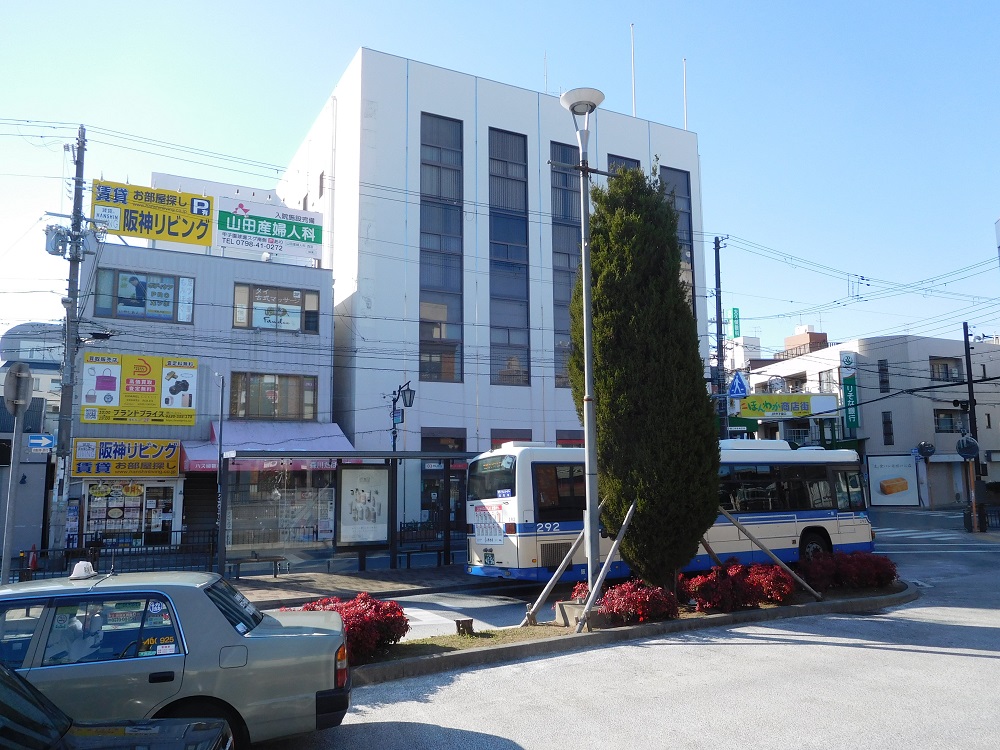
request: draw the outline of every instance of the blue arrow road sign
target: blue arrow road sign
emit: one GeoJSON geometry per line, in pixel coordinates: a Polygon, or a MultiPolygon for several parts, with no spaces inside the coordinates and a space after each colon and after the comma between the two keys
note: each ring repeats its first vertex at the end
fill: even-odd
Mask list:
{"type": "Polygon", "coordinates": [[[55,442],[54,437],[50,434],[32,434],[28,436],[28,446],[31,448],[51,448],[55,446],[55,442]]]}
{"type": "Polygon", "coordinates": [[[728,398],[740,399],[749,396],[749,386],[747,381],[742,372],[736,371],[732,380],[729,385],[728,394],[728,398]]]}

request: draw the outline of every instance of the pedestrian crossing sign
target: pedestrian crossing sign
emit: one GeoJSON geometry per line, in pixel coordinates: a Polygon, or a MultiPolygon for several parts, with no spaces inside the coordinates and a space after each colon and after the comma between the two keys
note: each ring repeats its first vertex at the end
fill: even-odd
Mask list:
{"type": "Polygon", "coordinates": [[[729,385],[728,392],[728,398],[737,399],[746,398],[749,394],[749,385],[744,374],[740,371],[736,371],[729,385]]]}

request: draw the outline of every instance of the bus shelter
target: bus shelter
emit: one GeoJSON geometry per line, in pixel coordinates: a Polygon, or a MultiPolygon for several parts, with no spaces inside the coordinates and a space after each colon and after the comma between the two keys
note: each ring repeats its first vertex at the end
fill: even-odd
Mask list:
{"type": "Polygon", "coordinates": [[[418,549],[438,550],[443,564],[450,564],[453,547],[466,535],[464,473],[468,460],[478,454],[449,451],[402,451],[394,452],[336,451],[296,452],[237,450],[223,453],[219,476],[217,563],[219,573],[249,561],[274,562],[276,574],[279,561],[305,567],[321,567],[343,553],[357,553],[359,569],[364,570],[368,552],[387,552],[391,569],[397,567],[402,553],[418,549]]]}

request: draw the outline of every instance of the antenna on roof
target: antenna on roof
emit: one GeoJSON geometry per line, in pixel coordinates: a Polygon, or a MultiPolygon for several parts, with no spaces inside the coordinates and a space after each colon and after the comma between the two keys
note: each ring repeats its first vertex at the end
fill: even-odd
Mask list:
{"type": "Polygon", "coordinates": [[[635,50],[634,35],[634,23],[630,23],[631,49],[631,64],[632,86],[632,114],[633,118],[636,117],[636,105],[635,82],[635,63],[634,54],[635,50]]]}

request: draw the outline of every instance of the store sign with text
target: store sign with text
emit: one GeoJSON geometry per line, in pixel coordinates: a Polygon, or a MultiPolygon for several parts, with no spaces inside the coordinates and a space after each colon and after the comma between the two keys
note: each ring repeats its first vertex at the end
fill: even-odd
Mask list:
{"type": "Polygon", "coordinates": [[[177,477],[179,472],[180,444],[178,440],[145,439],[75,438],[73,442],[73,457],[71,473],[75,477],[177,477]]]}
{"type": "Polygon", "coordinates": [[[191,193],[111,182],[93,180],[91,217],[96,223],[106,226],[109,233],[121,236],[207,246],[212,246],[213,198],[191,193]]]}

